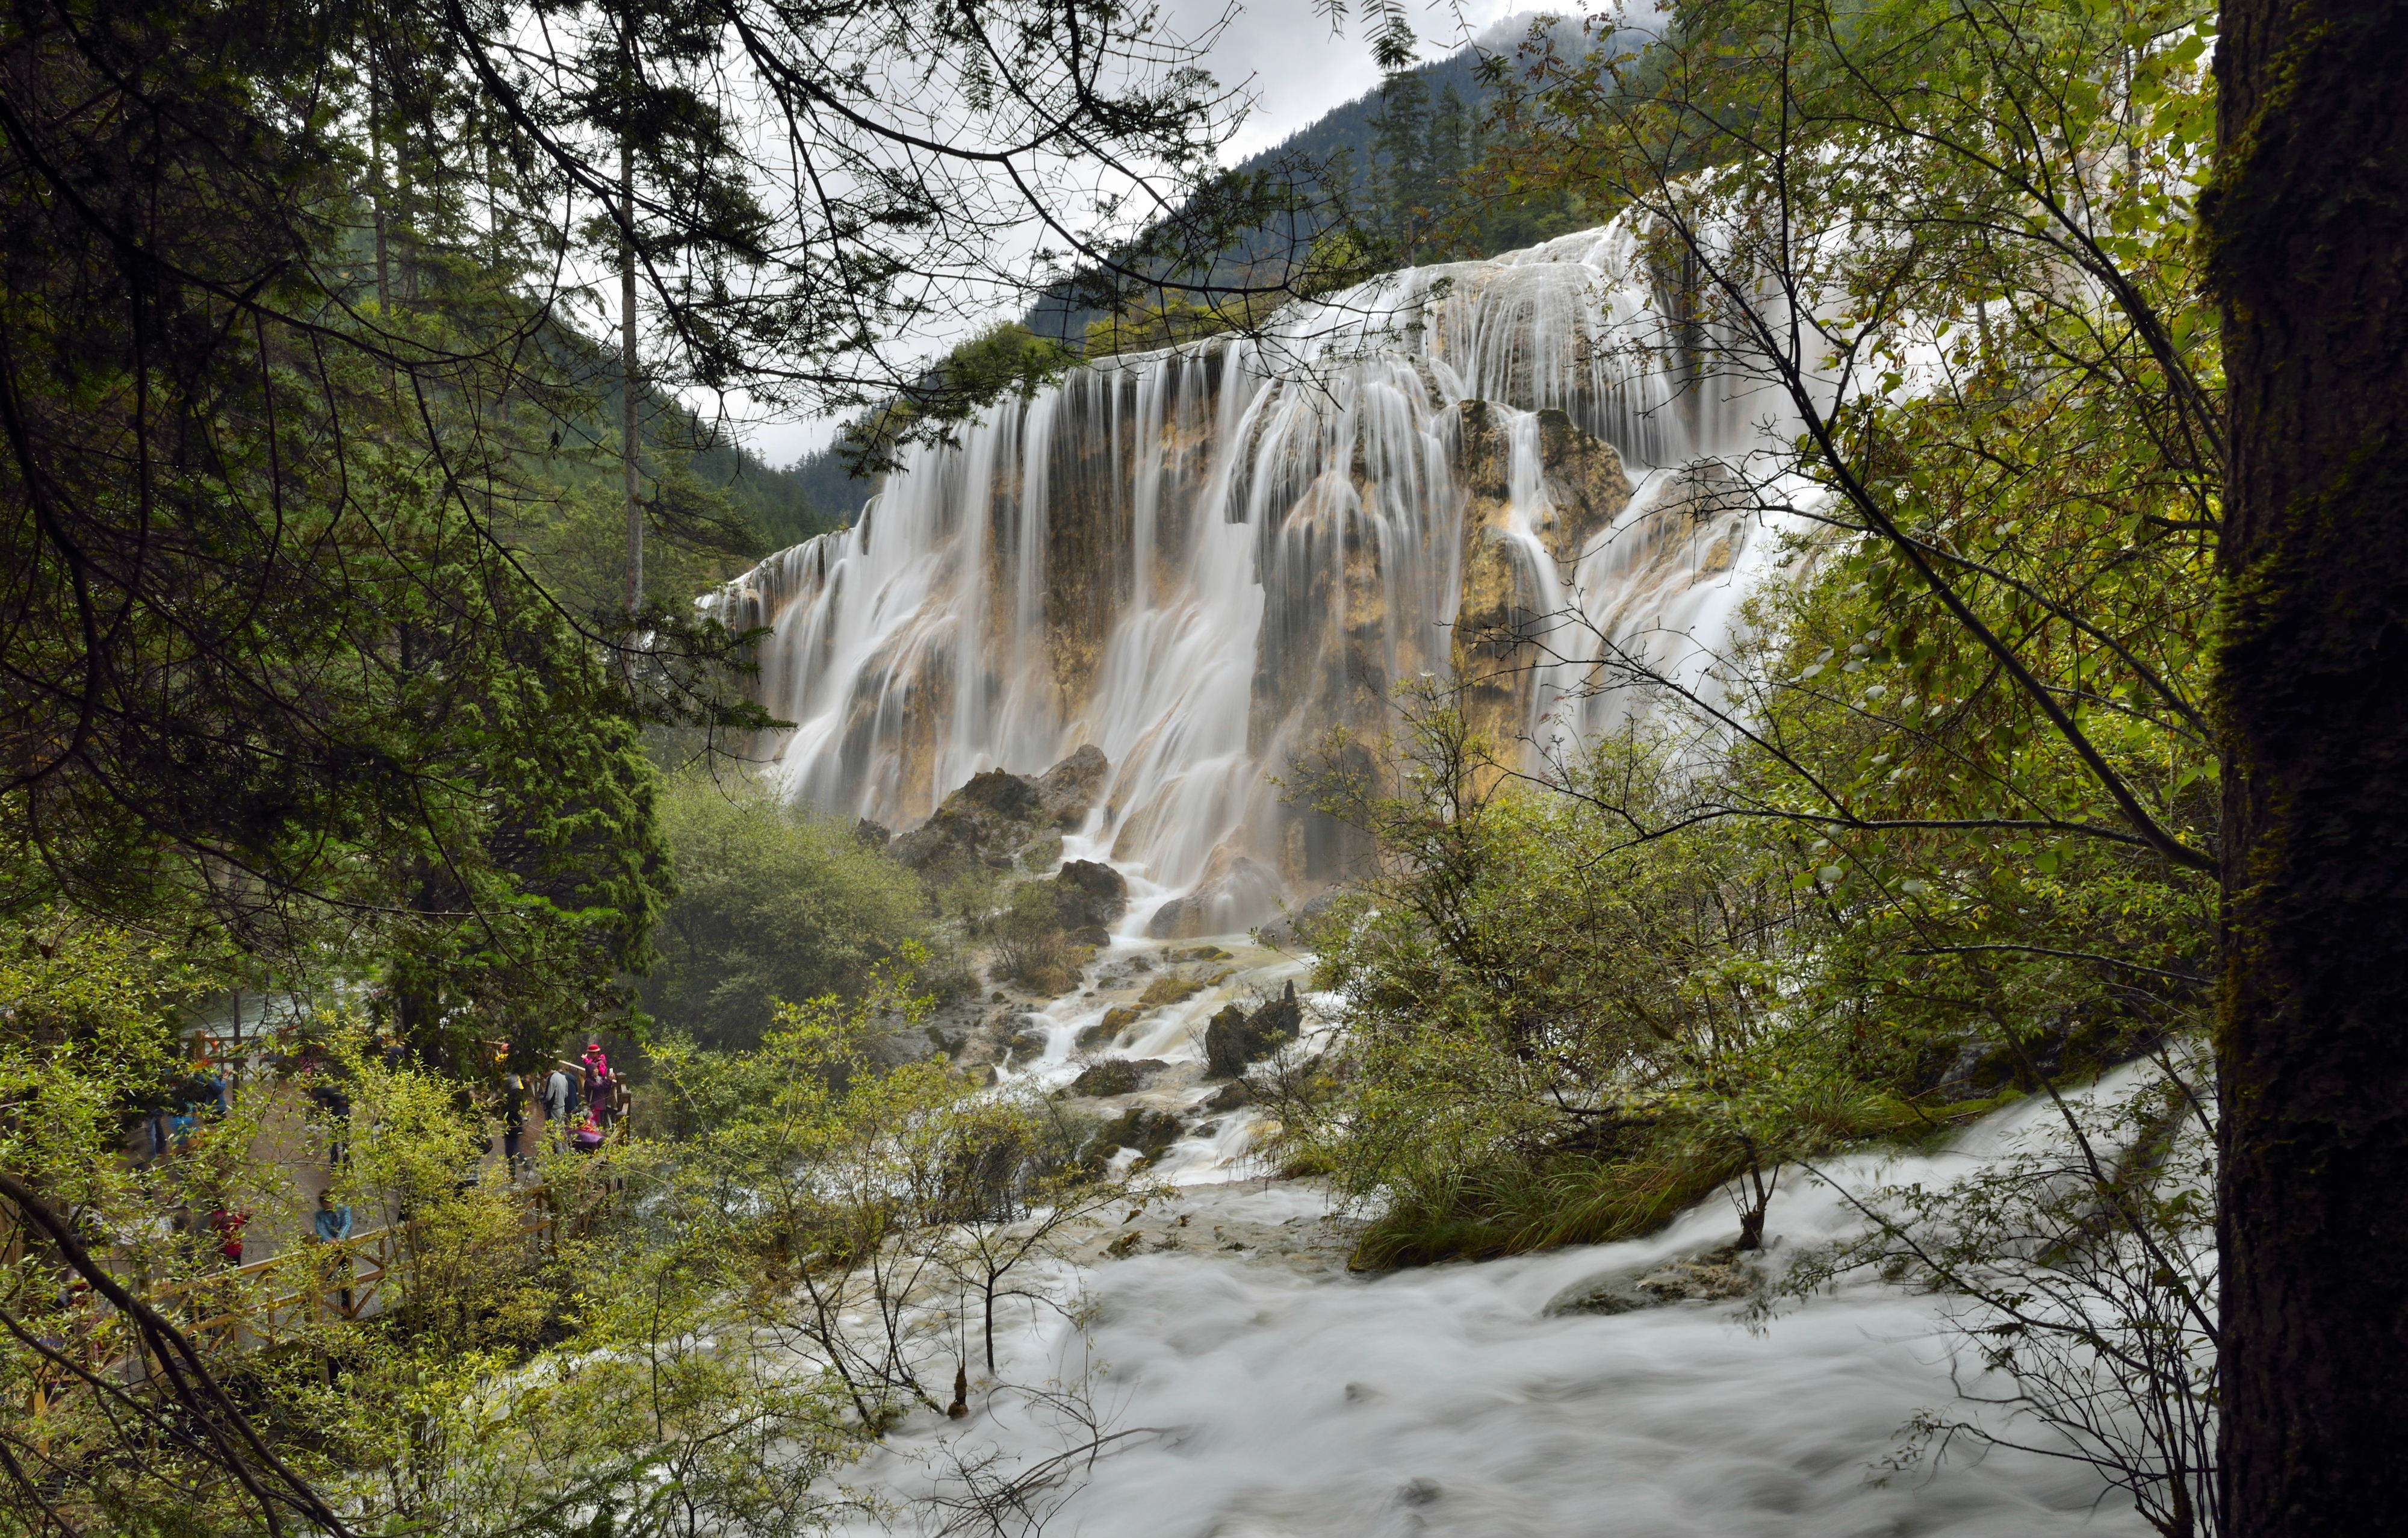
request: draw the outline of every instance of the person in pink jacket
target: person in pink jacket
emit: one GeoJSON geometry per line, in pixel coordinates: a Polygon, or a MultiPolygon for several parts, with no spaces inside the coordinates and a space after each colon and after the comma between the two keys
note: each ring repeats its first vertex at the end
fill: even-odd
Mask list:
{"type": "Polygon", "coordinates": [[[586,1071],[584,1085],[587,1102],[598,1126],[607,1130],[612,1115],[612,1088],[607,1056],[598,1040],[590,1040],[580,1060],[586,1071]]]}

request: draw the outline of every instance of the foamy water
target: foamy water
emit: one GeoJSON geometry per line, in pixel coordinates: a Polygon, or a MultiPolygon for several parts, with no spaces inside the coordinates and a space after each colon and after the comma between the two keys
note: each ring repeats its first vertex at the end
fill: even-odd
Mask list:
{"type": "MultiPolygon", "coordinates": [[[[2019,1452],[1960,1455],[1883,1480],[1901,1426],[1923,1409],[1960,1409],[1939,1302],[1870,1279],[1815,1298],[1751,1330],[1731,1302],[1678,1302],[1612,1316],[1544,1316],[1547,1301],[1583,1279],[1647,1267],[1736,1237],[1728,1205],[1711,1201],[1649,1239],[1364,1278],[1269,1243],[1221,1248],[1222,1232],[1311,1231],[1329,1213],[1328,1196],[1314,1184],[1245,1179],[1244,1137],[1225,1124],[1217,1138],[1186,1140],[1162,1160],[1188,1222],[1168,1231],[1181,1248],[1061,1269],[1051,1280],[1056,1299],[1084,1301],[1075,1319],[1050,1306],[1014,1315],[995,1381],[981,1383],[966,1423],[925,1416],[906,1424],[847,1480],[901,1503],[900,1528],[936,1525],[920,1501],[962,1490],[945,1473],[959,1458],[1030,1469],[1084,1437],[1021,1387],[1079,1391],[1124,1438],[1035,1502],[1042,1531],[1093,1538],[1299,1538],[1429,1533],[1528,1538],[1854,1538],[1857,1535],[2137,1535],[2149,1531],[2120,1495],[2075,1464],[2019,1452]]],[[[1853,1189],[1955,1179],[2049,1114],[2044,1103],[2002,1111],[1937,1155],[1844,1160],[1826,1172],[1853,1189]]],[[[1770,1213],[1772,1265],[1859,1222],[1838,1190],[1793,1172],[1770,1213]]],[[[1064,1059],[1029,1066],[1039,1083],[1068,1075],[1064,1059]]],[[[1171,1044],[1150,1035],[1131,1055],[1169,1056],[1171,1044]]]]}

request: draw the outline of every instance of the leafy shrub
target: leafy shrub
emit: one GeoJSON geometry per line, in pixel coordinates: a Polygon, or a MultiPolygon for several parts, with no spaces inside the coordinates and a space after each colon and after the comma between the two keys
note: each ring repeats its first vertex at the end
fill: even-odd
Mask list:
{"type": "Polygon", "coordinates": [[[994,925],[998,967],[1005,976],[1036,993],[1052,994],[1067,991],[1075,981],[1082,955],[1062,927],[1058,894],[1051,884],[1031,881],[1015,884],[994,925]]]}
{"type": "Polygon", "coordinates": [[[680,888],[654,940],[661,957],[641,988],[644,1006],[662,1025],[715,1046],[747,1046],[758,1041],[777,1002],[859,993],[876,965],[927,936],[924,897],[915,877],[826,819],[787,805],[743,783],[690,773],[668,782],[659,810],[680,888]]]}

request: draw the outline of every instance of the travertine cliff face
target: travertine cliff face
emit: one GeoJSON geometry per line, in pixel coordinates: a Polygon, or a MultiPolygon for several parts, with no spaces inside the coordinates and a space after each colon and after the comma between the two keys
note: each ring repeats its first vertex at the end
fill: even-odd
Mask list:
{"type": "Polygon", "coordinates": [[[1091,365],[1027,400],[1007,399],[952,447],[916,451],[853,528],[776,555],[715,600],[730,623],[773,628],[760,654],[762,703],[796,726],[760,744],[786,788],[841,813],[908,830],[982,769],[1028,773],[1091,745],[1111,766],[1077,836],[1158,892],[1130,912],[1165,933],[1209,934],[1266,917],[1278,898],[1340,877],[1359,852],[1347,831],[1290,798],[1273,780],[1340,728],[1354,738],[1346,761],[1370,770],[1405,680],[1449,680],[1500,755],[1539,732],[1586,730],[1593,647],[1672,636],[1712,644],[1762,548],[1748,514],[1720,497],[1701,459],[1764,408],[1650,363],[1656,288],[1628,231],[1612,228],[1501,259],[1407,272],[1283,314],[1270,332],[1091,365]]]}
{"type": "Polygon", "coordinates": [[[1453,660],[1466,718],[1500,752],[1534,727],[1539,683],[1552,654],[1560,647],[1564,614],[1573,608],[1573,574],[1593,540],[1625,512],[1633,494],[1617,450],[1578,426],[1559,409],[1509,416],[1484,400],[1462,403],[1460,470],[1466,490],[1460,592],[1455,626],[1453,660]]]}

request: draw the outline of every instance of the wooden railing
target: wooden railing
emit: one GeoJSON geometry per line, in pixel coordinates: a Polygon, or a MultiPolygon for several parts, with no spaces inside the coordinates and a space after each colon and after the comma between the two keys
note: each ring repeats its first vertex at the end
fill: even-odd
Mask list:
{"type": "MultiPolygon", "coordinates": [[[[406,1289],[415,1237],[424,1231],[425,1219],[411,1219],[332,1242],[319,1243],[213,1273],[138,1287],[139,1294],[206,1352],[267,1349],[294,1343],[315,1326],[367,1319],[389,1311],[406,1289]]],[[[47,1321],[55,1328],[38,1339],[96,1377],[138,1388],[158,1371],[113,1307],[90,1300],[47,1321]]],[[[598,1215],[599,1202],[564,1215],[546,1186],[528,1188],[529,1210],[515,1237],[542,1250],[556,1250],[562,1239],[588,1231],[598,1215]]],[[[91,1386],[87,1380],[54,1365],[35,1387],[27,1409],[36,1417],[91,1386]]]]}
{"type": "MultiPolygon", "coordinates": [[[[423,1231],[423,1219],[373,1229],[335,1242],[318,1243],[208,1274],[151,1284],[122,1278],[205,1350],[261,1350],[293,1343],[317,1325],[364,1320],[388,1312],[406,1288],[415,1236],[423,1231]]],[[[44,1344],[98,1378],[138,1388],[158,1371],[114,1309],[85,1292],[79,1301],[44,1320],[28,1321],[44,1344]]],[[[525,1188],[528,1211],[515,1237],[544,1249],[555,1249],[563,1237],[588,1229],[596,1215],[592,1207],[564,1215],[548,1186],[525,1188]]],[[[36,1417],[91,1385],[88,1380],[53,1362],[37,1380],[27,1408],[36,1417]]],[[[633,1114],[633,1097],[621,1075],[609,1079],[611,1116],[607,1137],[624,1138],[633,1114]]],[[[565,1132],[547,1124],[539,1134],[548,1140],[565,1132]]],[[[561,1067],[580,1072],[582,1065],[561,1061],[561,1067]]]]}

